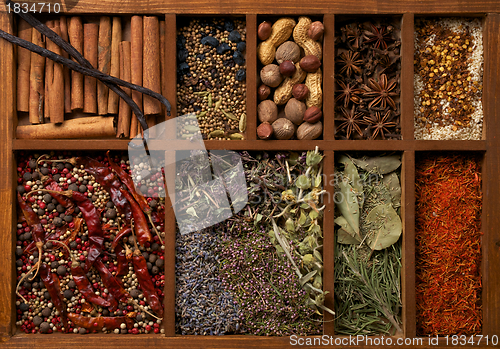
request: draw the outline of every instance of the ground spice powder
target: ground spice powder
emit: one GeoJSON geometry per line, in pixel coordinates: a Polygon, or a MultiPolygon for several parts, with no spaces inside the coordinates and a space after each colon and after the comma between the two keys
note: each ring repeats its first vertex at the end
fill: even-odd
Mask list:
{"type": "Polygon", "coordinates": [[[481,330],[482,318],[480,265],[481,261],[481,240],[480,223],[482,203],[480,163],[479,157],[455,155],[439,156],[426,154],[417,161],[416,170],[416,281],[417,335],[466,335],[479,334],[481,330]]]}

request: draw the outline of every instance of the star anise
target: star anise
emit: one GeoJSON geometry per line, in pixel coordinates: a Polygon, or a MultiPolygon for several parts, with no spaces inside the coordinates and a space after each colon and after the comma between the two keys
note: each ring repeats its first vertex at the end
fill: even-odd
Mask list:
{"type": "Polygon", "coordinates": [[[362,39],[362,34],[357,24],[356,23],[352,23],[352,24],[345,25],[347,26],[341,28],[341,30],[343,34],[343,41],[347,43],[347,44],[351,49],[355,50],[359,49],[360,43],[361,37],[362,39]]]}
{"type": "Polygon", "coordinates": [[[393,117],[391,109],[386,109],[384,112],[375,112],[375,114],[371,114],[370,116],[366,116],[362,119],[369,125],[368,129],[372,131],[370,139],[376,139],[380,135],[382,139],[386,139],[385,137],[390,133],[389,128],[397,127],[398,123],[393,121],[392,122],[393,117]],[[383,117],[382,113],[384,113],[383,117]]]}
{"type": "Polygon", "coordinates": [[[364,113],[356,111],[355,107],[348,109],[341,107],[340,110],[342,114],[339,118],[335,118],[335,121],[342,121],[337,127],[335,132],[338,133],[343,130],[345,130],[346,137],[348,140],[355,131],[360,135],[358,136],[363,137],[363,133],[359,125],[365,125],[369,124],[364,120],[364,113]]]}
{"type": "Polygon", "coordinates": [[[366,39],[365,43],[374,43],[374,48],[388,49],[388,42],[395,41],[391,38],[391,34],[393,30],[393,26],[387,26],[389,27],[382,26],[379,28],[372,24],[371,25],[372,29],[366,30],[365,29],[363,37],[366,39]]]}
{"type": "Polygon", "coordinates": [[[339,95],[335,98],[335,102],[342,101],[343,101],[343,107],[347,107],[349,103],[349,101],[351,101],[356,104],[358,104],[362,101],[359,95],[363,93],[365,91],[361,90],[363,89],[355,88],[355,85],[348,82],[346,83],[345,84],[341,79],[337,80],[338,85],[342,88],[339,91],[339,95]]]}
{"type": "Polygon", "coordinates": [[[364,96],[374,99],[369,103],[368,108],[371,108],[380,105],[380,108],[385,109],[388,103],[395,111],[396,105],[392,97],[398,96],[398,92],[396,92],[397,81],[394,79],[387,81],[387,77],[385,74],[381,74],[377,82],[372,78],[368,79],[368,86],[364,86],[365,90],[364,96]]]}
{"type": "Polygon", "coordinates": [[[341,67],[338,74],[344,74],[348,77],[350,77],[354,71],[357,74],[361,74],[362,70],[359,66],[363,64],[363,60],[358,58],[360,58],[360,55],[358,52],[349,51],[345,52],[342,52],[339,57],[337,61],[341,67]]]}

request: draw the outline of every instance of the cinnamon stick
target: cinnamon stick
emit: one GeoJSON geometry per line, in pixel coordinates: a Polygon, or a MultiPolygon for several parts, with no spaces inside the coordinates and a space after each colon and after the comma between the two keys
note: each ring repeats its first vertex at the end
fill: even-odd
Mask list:
{"type": "MultiPolygon", "coordinates": [[[[45,98],[44,105],[44,118],[45,118],[44,122],[49,122],[50,116],[50,92],[52,85],[54,65],[53,61],[47,58],[46,57],[45,68],[45,84],[44,86],[45,90],[44,97],[45,98]]],[[[54,20],[49,20],[45,23],[48,28],[54,30],[54,20]]],[[[46,40],[46,48],[48,49],[50,40],[46,40]]]]}
{"type": "MultiPolygon", "coordinates": [[[[30,81],[31,52],[18,46],[17,57],[17,111],[27,112],[29,111],[30,81]]],[[[28,23],[21,19],[18,26],[18,37],[24,40],[32,42],[32,27],[28,23]]],[[[142,74],[142,67],[141,72],[142,74]]]]}
{"type": "MultiPolygon", "coordinates": [[[[98,70],[109,75],[111,62],[111,18],[106,16],[100,17],[98,45],[98,70]]],[[[108,113],[108,100],[109,88],[99,81],[97,83],[97,95],[98,115],[104,115],[108,113]]]]}
{"type": "MultiPolygon", "coordinates": [[[[83,109],[84,105],[84,92],[83,75],[72,70],[71,75],[71,110],[79,110],[83,109]]],[[[79,53],[83,53],[83,28],[82,21],[80,17],[71,17],[68,27],[68,34],[70,43],[79,53]]]]}
{"type": "MultiPolygon", "coordinates": [[[[69,67],[63,67],[64,85],[64,109],[65,113],[72,113],[71,104],[71,73],[69,67]]],[[[60,22],[61,37],[64,41],[69,42],[68,29],[67,19],[65,16],[60,16],[60,22]]],[[[61,49],[62,53],[61,55],[65,58],[68,58],[69,56],[67,52],[61,49]]]]}
{"type": "MultiPolygon", "coordinates": [[[[110,75],[116,77],[120,77],[120,44],[122,40],[122,36],[121,17],[113,17],[112,31],[111,48],[111,56],[110,75]]],[[[118,114],[119,100],[119,96],[111,90],[108,96],[108,113],[113,114],[118,114]]]]}
{"type": "MultiPolygon", "coordinates": [[[[131,75],[132,83],[139,85],[143,84],[143,16],[132,16],[131,21],[131,75]]],[[[138,133],[139,125],[136,118],[132,116],[130,130],[130,138],[134,138],[138,133]]],[[[143,109],[142,93],[136,91],[132,91],[132,98],[142,111],[143,109]]]]}
{"type": "MultiPolygon", "coordinates": [[[[51,74],[46,79],[46,83],[49,87],[49,100],[48,100],[50,116],[50,122],[55,123],[60,123],[64,121],[64,78],[63,67],[61,64],[53,62],[51,74]]],[[[46,46],[48,50],[60,55],[62,49],[50,40],[47,40],[46,46]]],[[[58,21],[55,21],[52,29],[56,34],[60,35],[60,30],[58,21]]]]}
{"type": "MultiPolygon", "coordinates": [[[[98,64],[98,33],[99,27],[97,23],[86,23],[84,26],[84,56],[95,69],[98,64]]],[[[84,107],[83,109],[84,113],[97,113],[97,79],[88,76],[84,76],[84,107]]]]}
{"type": "MultiPolygon", "coordinates": [[[[118,122],[117,133],[117,138],[128,138],[130,135],[130,126],[131,110],[129,105],[122,99],[120,99],[119,106],[118,122]]],[[[131,78],[131,42],[124,41],[120,43],[120,79],[130,82],[131,78]]],[[[131,94],[130,89],[126,88],[122,89],[130,96],[131,94]]]]}
{"type": "MultiPolygon", "coordinates": [[[[33,124],[43,123],[44,113],[44,78],[45,58],[35,53],[31,53],[30,70],[30,86],[29,109],[29,121],[33,124]]],[[[36,30],[32,30],[32,43],[41,47],[45,47],[45,43],[42,39],[42,35],[36,30]]]]}
{"type": "MultiPolygon", "coordinates": [[[[159,28],[159,19],[155,16],[144,16],[144,34],[143,57],[143,86],[152,90],[157,93],[161,93],[160,74],[160,51],[159,28]]],[[[149,96],[143,96],[144,112],[145,115],[158,115],[161,111],[161,106],[159,101],[149,96]]],[[[149,120],[152,118],[148,118],[148,126],[149,124],[149,120]]]]}
{"type": "Polygon", "coordinates": [[[96,138],[103,138],[112,136],[116,133],[113,124],[113,117],[92,116],[90,117],[79,118],[65,121],[59,124],[50,123],[46,124],[36,125],[18,126],[16,132],[16,139],[64,139],[79,138],[83,139],[96,138]]]}

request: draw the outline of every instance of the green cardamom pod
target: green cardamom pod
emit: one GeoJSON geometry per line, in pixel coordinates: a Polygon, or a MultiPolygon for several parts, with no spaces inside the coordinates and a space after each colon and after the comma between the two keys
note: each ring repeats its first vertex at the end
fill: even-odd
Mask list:
{"type": "Polygon", "coordinates": [[[215,130],[211,132],[210,131],[209,137],[220,137],[224,136],[224,131],[222,130],[215,130]]]}
{"type": "Polygon", "coordinates": [[[215,111],[217,111],[220,107],[222,103],[222,98],[219,98],[215,104],[215,111]]]}
{"type": "Polygon", "coordinates": [[[236,121],[240,121],[239,120],[233,113],[229,112],[222,111],[225,116],[229,119],[236,121]]]}
{"type": "Polygon", "coordinates": [[[234,133],[229,136],[229,138],[232,140],[243,140],[244,138],[244,136],[242,134],[238,133],[234,133]]]}
{"type": "Polygon", "coordinates": [[[239,123],[239,131],[241,132],[245,132],[246,128],[246,115],[247,114],[243,113],[240,118],[239,123]]]}
{"type": "Polygon", "coordinates": [[[208,107],[211,108],[212,106],[212,94],[210,94],[212,93],[208,94],[208,107]]]}
{"type": "Polygon", "coordinates": [[[202,97],[204,97],[208,95],[208,91],[202,91],[198,92],[193,92],[193,94],[198,95],[202,97]]]}
{"type": "Polygon", "coordinates": [[[200,112],[197,116],[198,118],[203,117],[207,114],[207,111],[202,111],[204,112],[200,112]]]}

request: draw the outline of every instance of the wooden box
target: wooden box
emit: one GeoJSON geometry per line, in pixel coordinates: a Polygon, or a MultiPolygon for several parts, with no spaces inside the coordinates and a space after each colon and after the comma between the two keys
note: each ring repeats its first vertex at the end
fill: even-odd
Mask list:
{"type": "MultiPolygon", "coordinates": [[[[500,335],[500,215],[496,211],[500,204],[500,187],[498,179],[500,168],[500,138],[496,133],[500,128],[500,3],[496,0],[487,0],[480,2],[462,2],[450,0],[432,0],[420,2],[377,1],[331,1],[301,2],[290,0],[256,2],[243,0],[227,1],[168,1],[158,0],[146,2],[102,0],[63,1],[62,10],[69,4],[73,6],[67,14],[115,15],[148,14],[164,17],[166,24],[165,70],[163,93],[172,104],[172,116],[176,116],[176,21],[178,17],[227,15],[245,17],[247,30],[247,139],[240,141],[205,141],[206,149],[257,150],[310,150],[317,146],[325,155],[324,173],[333,174],[333,156],[336,151],[400,151],[403,155],[402,179],[403,197],[403,260],[402,281],[404,338],[411,339],[416,338],[415,268],[415,154],[424,151],[438,152],[445,151],[480,152],[483,156],[483,185],[482,244],[483,320],[482,335],[500,335]],[[414,139],[413,105],[414,91],[413,82],[414,22],[415,16],[433,16],[437,15],[466,16],[479,16],[483,18],[484,42],[484,129],[482,141],[423,141],[414,139]],[[379,14],[401,16],[402,53],[401,88],[401,118],[402,140],[376,141],[334,140],[334,133],[334,29],[336,19],[346,15],[375,15],[379,14]],[[322,139],[314,141],[260,141],[256,136],[257,116],[257,61],[256,54],[258,18],[267,16],[296,15],[312,15],[322,19],[325,26],[323,66],[324,116],[324,130],[322,139]]],[[[16,152],[26,150],[126,150],[128,141],[113,139],[83,140],[15,140],[15,129],[17,125],[16,97],[16,51],[10,43],[0,39],[0,245],[2,249],[0,260],[0,345],[8,348],[33,346],[46,347],[121,347],[125,344],[139,347],[206,347],[229,348],[239,346],[248,347],[280,347],[290,345],[289,338],[246,336],[175,336],[175,220],[173,212],[167,212],[165,262],[165,316],[163,322],[164,334],[130,336],[94,334],[83,336],[75,334],[27,335],[16,330],[15,285],[16,281],[14,248],[15,244],[16,207],[15,192],[16,152]]],[[[327,306],[332,307],[334,246],[334,202],[327,203],[324,221],[324,288],[331,292],[326,301],[327,306]]],[[[15,33],[16,16],[7,12],[7,8],[2,5],[0,16],[0,29],[15,33]]],[[[324,335],[334,336],[332,317],[327,314],[324,318],[324,335]]],[[[333,193],[333,187],[325,183],[327,192],[333,193]]],[[[447,342],[441,341],[440,346],[445,346],[447,342]]]]}

